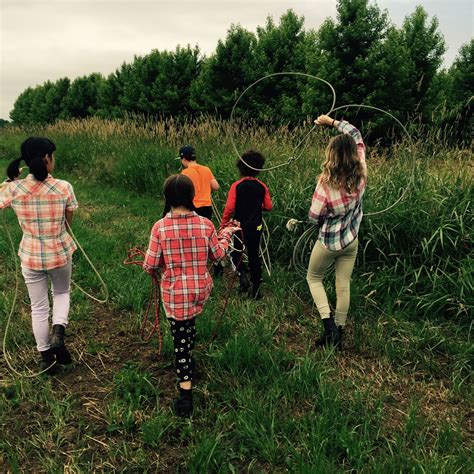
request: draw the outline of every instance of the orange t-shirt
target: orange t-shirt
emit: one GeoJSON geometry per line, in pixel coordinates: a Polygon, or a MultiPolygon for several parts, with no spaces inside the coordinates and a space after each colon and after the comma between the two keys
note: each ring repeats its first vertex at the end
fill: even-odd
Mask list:
{"type": "Polygon", "coordinates": [[[199,164],[195,164],[183,169],[182,174],[187,176],[192,180],[195,190],[195,195],[193,203],[196,208],[207,206],[211,206],[211,182],[214,178],[212,171],[207,167],[199,164]]]}

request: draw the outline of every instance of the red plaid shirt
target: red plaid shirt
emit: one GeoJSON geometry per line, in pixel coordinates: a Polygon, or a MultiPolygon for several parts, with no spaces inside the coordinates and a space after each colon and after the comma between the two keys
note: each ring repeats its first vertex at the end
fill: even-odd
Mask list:
{"type": "Polygon", "coordinates": [[[64,266],[71,258],[76,246],[72,238],[66,230],[65,217],[65,211],[73,211],[79,207],[71,184],[66,181],[56,179],[49,175],[44,182],[37,181],[31,173],[24,179],[14,181],[7,184],[0,189],[0,209],[11,206],[17,216],[23,235],[18,252],[22,266],[35,270],[47,270],[64,266]]]}
{"type": "MultiPolygon", "coordinates": [[[[345,189],[336,189],[320,182],[316,186],[309,212],[309,219],[320,224],[319,239],[326,248],[335,251],[343,249],[357,238],[359,229],[363,214],[362,209],[362,199],[366,185],[366,179],[362,178],[356,190],[352,193],[347,193],[345,189]]],[[[351,135],[357,145],[358,156],[366,173],[365,148],[360,131],[352,125],[346,121],[341,121],[337,127],[340,132],[351,135]]]]}
{"type": "Polygon", "coordinates": [[[225,256],[233,232],[228,228],[221,231],[218,237],[211,221],[192,212],[184,214],[179,214],[170,212],[153,226],[148,247],[143,266],[148,273],[153,273],[156,269],[162,267],[163,271],[160,283],[163,303],[167,316],[177,320],[183,320],[192,319],[201,312],[204,304],[208,298],[212,289],[212,280],[207,267],[208,257],[212,260],[218,260],[225,256]]]}

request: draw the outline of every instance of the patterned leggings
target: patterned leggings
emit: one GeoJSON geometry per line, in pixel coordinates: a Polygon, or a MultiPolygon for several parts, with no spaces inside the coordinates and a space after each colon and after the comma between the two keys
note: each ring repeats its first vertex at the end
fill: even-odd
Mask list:
{"type": "Polygon", "coordinates": [[[196,334],[194,319],[180,321],[170,318],[168,318],[174,343],[175,363],[176,372],[179,382],[185,382],[192,381],[194,363],[193,365],[192,352],[194,347],[196,334]]]}

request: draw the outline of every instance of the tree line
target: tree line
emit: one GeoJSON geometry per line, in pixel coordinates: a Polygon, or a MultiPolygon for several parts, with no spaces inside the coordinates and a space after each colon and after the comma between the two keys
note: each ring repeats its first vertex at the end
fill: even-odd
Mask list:
{"type": "MultiPolygon", "coordinates": [[[[387,13],[367,0],[338,0],[336,19],[328,18],[317,31],[304,29],[304,18],[289,9],[276,24],[271,17],[253,33],[238,25],[231,25],[224,40],[219,41],[214,53],[207,57],[202,55],[198,47],[178,47],[173,51],[154,51],[144,56],[136,56],[130,64],[124,63],[108,77],[95,73],[72,80],[64,78],[24,90],[17,98],[9,117],[16,124],[49,123],[59,119],[94,117],[119,118],[129,114],[141,114],[158,118],[192,116],[204,113],[228,119],[236,99],[245,88],[265,75],[284,71],[301,72],[324,78],[333,85],[337,93],[337,104],[363,103],[388,110],[402,121],[417,119],[423,123],[452,129],[456,142],[468,142],[472,117],[471,101],[474,87],[474,40],[462,46],[450,69],[440,69],[446,45],[436,17],[430,19],[423,7],[418,6],[412,14],[407,15],[399,28],[392,24],[387,13]]],[[[250,118],[260,123],[294,123],[315,113],[328,111],[333,99],[327,84],[310,79],[294,76],[281,76],[260,82],[243,97],[236,112],[240,118],[250,118]]]]}

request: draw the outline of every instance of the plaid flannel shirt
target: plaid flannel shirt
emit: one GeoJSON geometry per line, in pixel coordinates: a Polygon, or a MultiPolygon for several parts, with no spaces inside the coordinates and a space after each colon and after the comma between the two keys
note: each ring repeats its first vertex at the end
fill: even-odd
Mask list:
{"type": "Polygon", "coordinates": [[[163,303],[167,316],[177,320],[184,320],[191,319],[200,313],[212,290],[212,280],[207,267],[208,258],[214,261],[223,258],[226,254],[232,234],[231,229],[224,229],[217,235],[214,226],[211,221],[192,212],[184,214],[178,214],[170,212],[153,226],[143,266],[148,273],[152,273],[161,266],[163,270],[160,284],[163,303]]]}
{"type": "Polygon", "coordinates": [[[0,192],[0,209],[11,206],[17,216],[23,235],[18,252],[22,266],[35,270],[47,270],[64,266],[71,259],[76,246],[72,238],[66,230],[65,211],[73,211],[79,207],[71,184],[66,181],[56,179],[49,175],[44,182],[37,181],[31,173],[24,179],[13,181],[3,186],[0,192]]]}
{"type": "Polygon", "coordinates": [[[43,181],[37,181],[31,173],[24,179],[20,179],[6,184],[0,191],[0,209],[11,207],[17,216],[23,234],[18,251],[22,266],[35,270],[48,270],[64,266],[71,258],[76,249],[76,245],[66,230],[66,222],[65,211],[74,211],[78,207],[76,197],[71,185],[66,181],[54,178],[50,175],[43,181]]]}
{"type": "MultiPolygon", "coordinates": [[[[357,238],[358,233],[363,214],[362,207],[362,199],[366,185],[366,179],[362,178],[356,190],[352,193],[347,193],[345,189],[335,189],[318,181],[312,200],[308,218],[320,225],[319,239],[326,248],[335,251],[343,249],[357,238]]],[[[337,127],[340,132],[351,135],[356,143],[358,156],[366,172],[365,147],[360,131],[352,125],[346,121],[341,121],[337,127]]]]}

